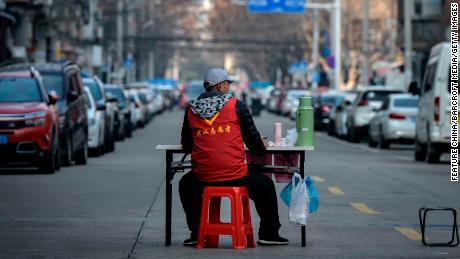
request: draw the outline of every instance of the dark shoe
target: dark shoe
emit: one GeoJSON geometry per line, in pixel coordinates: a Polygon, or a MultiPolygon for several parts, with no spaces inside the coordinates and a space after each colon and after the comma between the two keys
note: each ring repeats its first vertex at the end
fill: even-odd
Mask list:
{"type": "Polygon", "coordinates": [[[260,237],[257,243],[258,245],[267,246],[283,245],[287,245],[289,242],[289,240],[278,235],[274,236],[266,237],[260,237]]]}
{"type": "Polygon", "coordinates": [[[193,235],[189,236],[191,237],[183,241],[183,245],[186,246],[196,246],[197,242],[197,236],[192,234],[193,235]]]}

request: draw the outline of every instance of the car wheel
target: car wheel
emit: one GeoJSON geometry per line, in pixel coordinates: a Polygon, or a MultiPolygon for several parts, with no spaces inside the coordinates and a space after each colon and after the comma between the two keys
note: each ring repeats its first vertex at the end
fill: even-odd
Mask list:
{"type": "Polygon", "coordinates": [[[65,147],[66,151],[61,157],[61,164],[66,167],[71,165],[72,164],[73,154],[72,145],[72,141],[71,139],[68,135],[65,137],[66,141],[65,147]]]}
{"type": "Polygon", "coordinates": [[[436,151],[433,146],[430,140],[430,138],[428,138],[427,149],[426,162],[431,163],[439,163],[440,161],[440,159],[441,153],[436,151]]]}
{"type": "Polygon", "coordinates": [[[109,138],[108,146],[106,147],[106,151],[109,152],[113,152],[115,149],[115,141],[113,136],[109,138]]]}
{"type": "Polygon", "coordinates": [[[374,148],[378,146],[378,142],[373,140],[372,136],[369,134],[368,139],[368,146],[374,148]]]}
{"type": "Polygon", "coordinates": [[[335,122],[333,123],[330,121],[328,125],[328,132],[327,132],[329,136],[333,136],[336,135],[334,130],[335,122]]]}
{"type": "Polygon", "coordinates": [[[381,130],[380,132],[379,147],[382,149],[389,149],[390,147],[390,141],[386,140],[383,135],[383,133],[381,130]]]}
{"type": "Polygon", "coordinates": [[[84,165],[87,164],[88,152],[87,140],[85,137],[84,142],[84,144],[82,148],[76,152],[75,156],[75,160],[76,164],[80,165],[84,165]]]}
{"type": "Polygon", "coordinates": [[[414,160],[417,161],[425,161],[427,152],[425,148],[419,143],[417,139],[415,140],[414,155],[414,160]]]}
{"type": "Polygon", "coordinates": [[[128,122],[127,128],[126,131],[126,137],[131,138],[132,136],[133,127],[131,122],[128,122]]]}
{"type": "Polygon", "coordinates": [[[55,145],[56,149],[54,153],[55,159],[55,170],[58,171],[60,170],[61,166],[61,160],[60,147],[59,143],[57,139],[57,137],[55,137],[55,145]]]}
{"type": "Polygon", "coordinates": [[[56,157],[55,152],[56,154],[56,146],[55,148],[54,144],[52,150],[45,152],[44,156],[40,162],[39,167],[38,166],[39,171],[48,174],[54,174],[56,171],[56,157]]]}
{"type": "Polygon", "coordinates": [[[356,131],[358,131],[353,127],[352,127],[348,130],[349,134],[349,141],[353,143],[357,143],[359,142],[359,138],[356,131]]]}

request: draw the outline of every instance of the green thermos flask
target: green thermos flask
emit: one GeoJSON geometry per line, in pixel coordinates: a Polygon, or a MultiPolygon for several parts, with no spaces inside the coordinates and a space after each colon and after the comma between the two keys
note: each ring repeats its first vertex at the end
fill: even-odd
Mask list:
{"type": "Polygon", "coordinates": [[[312,105],[312,97],[299,97],[299,106],[296,115],[296,127],[298,135],[296,146],[300,146],[313,147],[314,145],[313,139],[314,135],[314,113],[312,105]]]}

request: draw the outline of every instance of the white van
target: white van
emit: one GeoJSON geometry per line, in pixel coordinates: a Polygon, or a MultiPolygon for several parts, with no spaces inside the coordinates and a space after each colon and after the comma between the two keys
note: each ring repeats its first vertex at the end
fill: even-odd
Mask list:
{"type": "Polygon", "coordinates": [[[430,163],[434,163],[438,162],[442,153],[450,152],[450,115],[451,111],[450,104],[450,57],[451,43],[439,43],[431,49],[429,60],[425,72],[423,82],[420,88],[419,111],[416,120],[415,152],[414,157],[416,161],[426,161],[430,163]]]}

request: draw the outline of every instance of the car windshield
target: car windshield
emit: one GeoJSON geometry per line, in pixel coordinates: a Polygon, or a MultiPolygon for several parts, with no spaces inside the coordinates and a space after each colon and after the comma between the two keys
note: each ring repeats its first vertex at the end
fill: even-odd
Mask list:
{"type": "Polygon", "coordinates": [[[44,84],[48,91],[49,92],[54,92],[58,98],[58,100],[62,100],[64,97],[64,84],[62,75],[57,73],[55,74],[42,74],[44,84]]]}
{"type": "Polygon", "coordinates": [[[95,81],[86,81],[85,79],[84,85],[88,87],[92,94],[94,98],[97,102],[103,99],[103,95],[101,90],[100,88],[95,81]]]}
{"type": "Polygon", "coordinates": [[[288,91],[287,98],[289,99],[296,100],[301,97],[306,96],[307,96],[308,93],[303,91],[290,91],[289,93],[288,91]]]}
{"type": "Polygon", "coordinates": [[[35,79],[29,78],[13,78],[5,77],[0,79],[0,103],[11,102],[43,102],[43,97],[40,91],[39,85],[37,83],[35,79]]]}
{"type": "Polygon", "coordinates": [[[400,108],[413,108],[418,107],[418,98],[397,98],[395,99],[394,100],[394,106],[400,108]]]}
{"type": "Polygon", "coordinates": [[[323,96],[321,99],[321,103],[333,106],[339,106],[343,99],[343,96],[323,96]]]}
{"type": "Polygon", "coordinates": [[[191,84],[187,86],[186,90],[186,94],[189,95],[198,95],[204,92],[204,87],[202,85],[198,84],[191,84]]]}
{"type": "Polygon", "coordinates": [[[369,91],[365,93],[363,97],[363,100],[374,101],[383,101],[389,94],[398,93],[400,92],[398,91],[369,91]]]}
{"type": "Polygon", "coordinates": [[[122,89],[116,88],[105,88],[105,92],[108,93],[112,94],[113,96],[117,98],[118,103],[120,107],[122,107],[126,106],[126,100],[122,89]]]}
{"type": "Polygon", "coordinates": [[[145,94],[146,93],[139,93],[138,95],[140,100],[143,104],[147,104],[148,102],[147,98],[145,94]]]}

